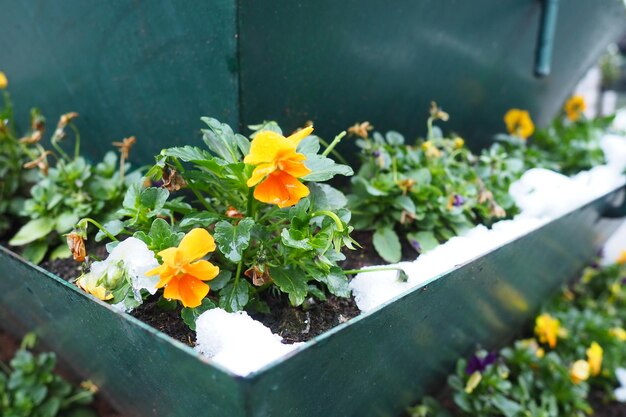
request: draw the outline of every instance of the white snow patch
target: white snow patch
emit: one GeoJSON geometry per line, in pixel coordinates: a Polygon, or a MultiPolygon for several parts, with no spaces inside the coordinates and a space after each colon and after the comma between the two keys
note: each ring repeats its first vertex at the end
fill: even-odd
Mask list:
{"type": "Polygon", "coordinates": [[[154,254],[142,240],[133,237],[129,237],[117,245],[111,252],[105,261],[99,262],[94,262],[91,269],[92,272],[97,268],[105,267],[110,263],[115,261],[122,260],[130,276],[134,292],[138,295],[140,290],[145,289],[151,294],[155,294],[157,290],[156,286],[159,280],[159,276],[151,277],[147,277],[145,273],[159,266],[159,264],[154,254]],[[100,267],[96,264],[105,264],[100,267]]]}
{"type": "Polygon", "coordinates": [[[230,313],[220,308],[214,308],[203,313],[196,319],[196,350],[216,363],[239,375],[243,376],[258,370],[295,349],[303,343],[287,344],[281,343],[282,339],[263,324],[253,319],[245,312],[230,313]]]}

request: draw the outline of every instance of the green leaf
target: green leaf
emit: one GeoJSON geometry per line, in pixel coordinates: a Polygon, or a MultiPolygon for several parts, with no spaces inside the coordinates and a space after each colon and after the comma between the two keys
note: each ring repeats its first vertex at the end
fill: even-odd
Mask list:
{"type": "Polygon", "coordinates": [[[46,241],[38,241],[30,244],[26,247],[22,253],[22,256],[26,259],[35,264],[39,264],[43,259],[48,249],[48,245],[46,241]]]}
{"type": "Polygon", "coordinates": [[[139,198],[139,202],[142,207],[148,208],[155,211],[162,209],[169,196],[169,193],[166,189],[153,187],[149,187],[141,191],[139,198]]]}
{"type": "Polygon", "coordinates": [[[384,227],[376,230],[373,236],[373,245],[378,254],[386,261],[392,263],[398,263],[401,259],[401,246],[400,241],[395,231],[389,227],[384,227]]]}
{"type": "Polygon", "coordinates": [[[211,226],[219,219],[215,214],[207,212],[197,212],[185,216],[179,224],[179,227],[186,228],[194,226],[198,226],[207,227],[211,226]]]}
{"type": "Polygon", "coordinates": [[[326,181],[333,178],[336,175],[352,176],[354,173],[350,166],[335,163],[332,159],[319,155],[307,155],[307,159],[304,164],[313,172],[301,178],[306,181],[317,182],[326,181]]]}
{"type": "Polygon", "coordinates": [[[79,217],[73,213],[65,212],[57,217],[55,230],[60,234],[71,231],[79,221],[79,217]]]}
{"type": "Polygon", "coordinates": [[[313,248],[309,242],[308,236],[307,236],[302,232],[297,230],[284,228],[281,233],[281,240],[284,245],[290,247],[303,250],[312,250],[313,248]]]}
{"type": "Polygon", "coordinates": [[[362,177],[355,177],[352,179],[352,183],[355,189],[359,187],[368,194],[372,196],[384,196],[388,193],[375,187],[362,177]]]}
{"type": "Polygon", "coordinates": [[[220,221],[215,226],[214,236],[221,253],[232,262],[236,263],[240,261],[244,250],[249,246],[250,240],[250,233],[254,224],[254,220],[250,218],[243,218],[236,226],[226,221],[220,221]]]}
{"type": "Polygon", "coordinates": [[[204,141],[211,151],[224,160],[230,163],[240,162],[241,155],[236,142],[235,136],[231,128],[226,124],[220,122],[214,118],[204,117],[200,119],[208,125],[208,129],[202,129],[204,141]]]}
{"type": "Polygon", "coordinates": [[[50,260],[64,259],[69,258],[72,254],[67,244],[64,243],[55,248],[51,253],[49,257],[50,260]]]}
{"type": "Polygon", "coordinates": [[[226,285],[220,292],[219,307],[227,311],[232,312],[243,310],[248,303],[249,300],[250,284],[245,280],[241,278],[237,284],[233,281],[226,285]]]}
{"type": "Polygon", "coordinates": [[[213,279],[207,282],[212,290],[215,291],[220,290],[226,286],[232,277],[232,272],[227,270],[220,270],[219,274],[213,279]]]}
{"type": "Polygon", "coordinates": [[[182,239],[185,233],[178,233],[174,232],[169,224],[164,219],[157,218],[152,222],[148,236],[150,239],[149,248],[155,252],[159,252],[170,247],[176,247],[182,239]]]}
{"type": "Polygon", "coordinates": [[[312,203],[312,211],[327,210],[336,211],[347,206],[347,197],[340,191],[327,184],[310,183],[308,186],[311,194],[310,194],[309,198],[312,203]]]}
{"type": "Polygon", "coordinates": [[[19,246],[24,245],[45,237],[54,229],[55,221],[52,219],[46,217],[32,220],[25,224],[9,242],[10,245],[15,246],[19,246]]]}
{"type": "Polygon", "coordinates": [[[350,296],[351,292],[348,285],[348,280],[346,276],[339,267],[332,267],[328,273],[325,273],[321,271],[315,271],[313,275],[316,281],[320,282],[325,284],[330,292],[338,297],[342,297],[346,298],[350,296]]]}
{"type": "Polygon", "coordinates": [[[213,155],[206,151],[197,147],[187,145],[182,147],[174,147],[165,149],[160,153],[166,156],[176,158],[186,162],[208,159],[212,159],[213,155]]]}
{"type": "Polygon", "coordinates": [[[270,267],[270,275],[273,281],[281,291],[288,294],[290,302],[293,306],[300,306],[304,301],[308,292],[308,285],[305,277],[306,275],[300,272],[289,269],[285,269],[278,267],[270,267]]]}
{"type": "Polygon", "coordinates": [[[417,246],[413,243],[418,242],[420,248],[419,252],[424,253],[429,251],[433,249],[439,245],[439,243],[433,232],[423,231],[424,232],[410,233],[407,234],[407,238],[410,244],[415,248],[417,246]]]}
{"type": "MultiPolygon", "coordinates": [[[[103,224],[103,228],[112,235],[116,236],[124,230],[124,222],[117,220],[113,220],[103,224]]],[[[99,229],[95,237],[95,242],[100,242],[108,236],[99,229]]]]}
{"type": "Polygon", "coordinates": [[[201,305],[195,308],[183,308],[181,312],[181,316],[183,320],[191,330],[196,330],[196,321],[199,316],[206,311],[217,307],[213,301],[208,298],[204,298],[201,305]]]}
{"type": "Polygon", "coordinates": [[[301,141],[298,145],[297,152],[301,153],[307,156],[313,156],[318,153],[320,149],[320,145],[319,138],[315,136],[308,136],[301,141]]]}
{"type": "Polygon", "coordinates": [[[404,144],[405,140],[403,136],[399,133],[395,131],[390,131],[386,133],[385,137],[389,145],[396,146],[400,146],[404,144]]]}
{"type": "Polygon", "coordinates": [[[507,398],[501,394],[495,394],[491,400],[494,406],[499,410],[507,417],[516,417],[523,409],[521,405],[507,398]]]}
{"type": "Polygon", "coordinates": [[[401,195],[401,196],[396,197],[393,202],[393,203],[395,207],[415,215],[416,210],[416,208],[415,204],[412,199],[408,196],[401,195]]]}

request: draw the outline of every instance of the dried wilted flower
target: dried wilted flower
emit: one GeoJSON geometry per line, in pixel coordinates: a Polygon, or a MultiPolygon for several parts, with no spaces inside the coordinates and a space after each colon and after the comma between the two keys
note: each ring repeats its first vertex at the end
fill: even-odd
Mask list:
{"type": "Polygon", "coordinates": [[[73,231],[66,235],[67,244],[72,254],[74,260],[78,262],[84,262],[86,257],[86,250],[85,243],[83,238],[80,234],[75,231],[73,231]]]}
{"type": "Polygon", "coordinates": [[[405,195],[410,191],[411,191],[415,184],[416,184],[416,180],[409,178],[405,179],[404,179],[397,182],[398,187],[402,190],[403,194],[404,195],[405,195]]]}
{"type": "Polygon", "coordinates": [[[244,217],[244,215],[238,210],[234,207],[233,206],[229,206],[225,213],[226,216],[230,218],[235,218],[239,219],[244,217]]]}
{"type": "Polygon", "coordinates": [[[405,210],[403,210],[401,214],[400,221],[401,224],[405,224],[413,222],[416,218],[414,214],[405,210]]]}
{"type": "Polygon", "coordinates": [[[271,277],[269,273],[269,268],[265,265],[255,265],[244,272],[244,275],[252,280],[253,285],[258,286],[262,286],[267,283],[271,282],[271,277]]]}
{"type": "Polygon", "coordinates": [[[479,192],[478,199],[478,203],[481,204],[487,202],[493,201],[493,193],[485,188],[482,188],[479,192]]]}
{"type": "Polygon", "coordinates": [[[49,163],[48,165],[47,156],[53,153],[50,151],[45,151],[40,154],[40,156],[31,161],[24,164],[23,167],[27,169],[31,169],[36,167],[39,168],[42,173],[46,176],[48,175],[49,163]]]}
{"type": "Polygon", "coordinates": [[[169,192],[178,191],[187,186],[185,179],[175,169],[168,167],[164,167],[162,173],[162,178],[163,182],[162,187],[167,189],[169,192]]]}
{"type": "Polygon", "coordinates": [[[19,142],[23,144],[33,144],[37,143],[42,139],[43,135],[43,131],[39,130],[33,130],[30,135],[23,137],[19,139],[19,142]]]}
{"type": "Polygon", "coordinates": [[[431,104],[430,115],[433,120],[437,120],[448,121],[449,119],[449,114],[441,109],[436,103],[436,102],[432,101],[431,104]]]}
{"type": "Polygon", "coordinates": [[[373,126],[367,121],[360,123],[356,123],[348,129],[348,133],[352,135],[358,136],[362,138],[367,139],[369,134],[369,131],[373,130],[373,126]]]}
{"type": "Polygon", "coordinates": [[[134,136],[130,136],[132,137],[125,138],[120,142],[113,142],[112,144],[119,149],[121,155],[121,159],[125,160],[129,158],[129,153],[132,147],[136,142],[136,138],[134,136]]]}
{"type": "Polygon", "coordinates": [[[80,387],[92,393],[93,394],[97,393],[99,389],[100,388],[96,385],[90,380],[86,380],[86,381],[81,382],[80,387]]]}
{"type": "Polygon", "coordinates": [[[493,202],[490,208],[491,215],[497,218],[502,218],[506,216],[506,212],[501,206],[494,202],[493,202]]]}
{"type": "Polygon", "coordinates": [[[63,114],[60,118],[58,123],[57,128],[64,128],[68,124],[74,119],[80,116],[77,112],[68,112],[70,113],[63,114]]]}

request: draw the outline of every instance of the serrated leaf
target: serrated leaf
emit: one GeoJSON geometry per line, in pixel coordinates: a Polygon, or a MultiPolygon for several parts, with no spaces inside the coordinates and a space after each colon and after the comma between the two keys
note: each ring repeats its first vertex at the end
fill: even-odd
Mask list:
{"type": "Polygon", "coordinates": [[[30,221],[23,226],[9,242],[9,245],[14,246],[21,246],[45,237],[52,232],[55,226],[55,221],[52,219],[44,217],[44,218],[35,219],[30,221]]]}
{"type": "Polygon", "coordinates": [[[216,291],[220,290],[226,286],[232,277],[232,272],[227,270],[222,269],[216,277],[208,282],[209,286],[210,286],[211,290],[216,291]]]}
{"type": "Polygon", "coordinates": [[[249,300],[250,283],[241,278],[237,284],[233,281],[226,285],[220,292],[219,307],[227,311],[232,312],[243,310],[249,300]]]}
{"type": "Polygon", "coordinates": [[[306,181],[317,182],[327,181],[331,179],[336,175],[352,176],[354,173],[350,166],[336,163],[331,159],[320,155],[312,155],[307,157],[304,163],[312,172],[301,178],[306,181]]]}
{"type": "Polygon", "coordinates": [[[213,225],[219,218],[214,214],[206,212],[197,212],[185,216],[179,224],[180,228],[185,228],[193,226],[197,226],[208,227],[213,225]]]}
{"type": "Polygon", "coordinates": [[[297,148],[297,152],[301,153],[309,157],[316,155],[320,149],[320,145],[319,138],[315,136],[308,136],[299,143],[297,148]]]}
{"type": "Polygon", "coordinates": [[[304,274],[292,270],[284,269],[277,267],[270,267],[270,275],[273,281],[283,293],[287,293],[291,304],[294,306],[300,306],[304,301],[308,292],[308,285],[304,274]]]}
{"type": "Polygon", "coordinates": [[[290,247],[303,250],[312,250],[313,248],[309,242],[308,237],[301,232],[297,230],[290,229],[284,228],[281,233],[281,240],[284,245],[290,247]]]}
{"type": "Polygon", "coordinates": [[[315,280],[319,282],[324,283],[330,292],[336,296],[345,298],[350,296],[351,292],[348,285],[348,280],[346,276],[339,267],[332,267],[328,273],[325,273],[321,271],[315,271],[314,276],[315,280]]]}
{"type": "Polygon", "coordinates": [[[398,237],[395,231],[389,227],[384,227],[376,230],[373,236],[373,245],[378,254],[386,261],[390,263],[396,263],[400,261],[401,257],[401,245],[398,237]]]}
{"type": "Polygon", "coordinates": [[[332,211],[336,211],[347,206],[347,197],[340,191],[327,184],[312,183],[308,185],[310,192],[309,198],[312,203],[312,211],[328,210],[332,211]]]}
{"type": "Polygon", "coordinates": [[[196,321],[199,316],[206,311],[217,307],[213,301],[208,298],[203,298],[201,305],[195,308],[183,308],[181,311],[181,316],[183,320],[191,330],[196,330],[196,321]]]}
{"type": "Polygon", "coordinates": [[[208,129],[203,129],[203,140],[212,152],[229,163],[240,162],[240,154],[235,142],[235,135],[231,128],[226,124],[219,122],[217,119],[206,117],[200,119],[208,125],[208,129]]]}
{"type": "Polygon", "coordinates": [[[215,226],[214,237],[221,253],[232,262],[236,263],[240,261],[244,250],[249,246],[250,240],[250,233],[254,224],[254,220],[250,218],[243,218],[236,226],[226,221],[220,221],[215,226]]]}

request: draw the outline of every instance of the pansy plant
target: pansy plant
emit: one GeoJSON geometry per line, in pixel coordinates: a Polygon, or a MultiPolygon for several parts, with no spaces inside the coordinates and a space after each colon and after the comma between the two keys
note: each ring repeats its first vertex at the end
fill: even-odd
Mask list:
{"type": "Polygon", "coordinates": [[[349,296],[347,277],[337,263],[345,258],[341,251],[344,246],[352,248],[350,213],[346,208],[346,198],[339,190],[322,183],[338,175],[353,175],[349,166],[336,163],[328,156],[344,134],[339,135],[330,145],[322,149],[320,138],[312,135],[313,127],[306,127],[286,136],[276,123],[268,122],[255,126],[250,138],[234,133],[229,126],[211,118],[202,118],[208,127],[202,131],[204,146],[186,146],[163,149],[147,176],[159,187],[131,188],[124,201],[122,223],[105,225],[102,232],[115,237],[130,233],[142,240],[159,255],[161,266],[147,273],[158,277],[164,299],[178,300],[182,303],[184,320],[193,327],[194,310],[219,306],[229,311],[247,310],[268,311],[263,296],[269,291],[275,294],[283,293],[293,306],[300,306],[310,295],[325,300],[326,291],[341,297],[349,296]]]}

